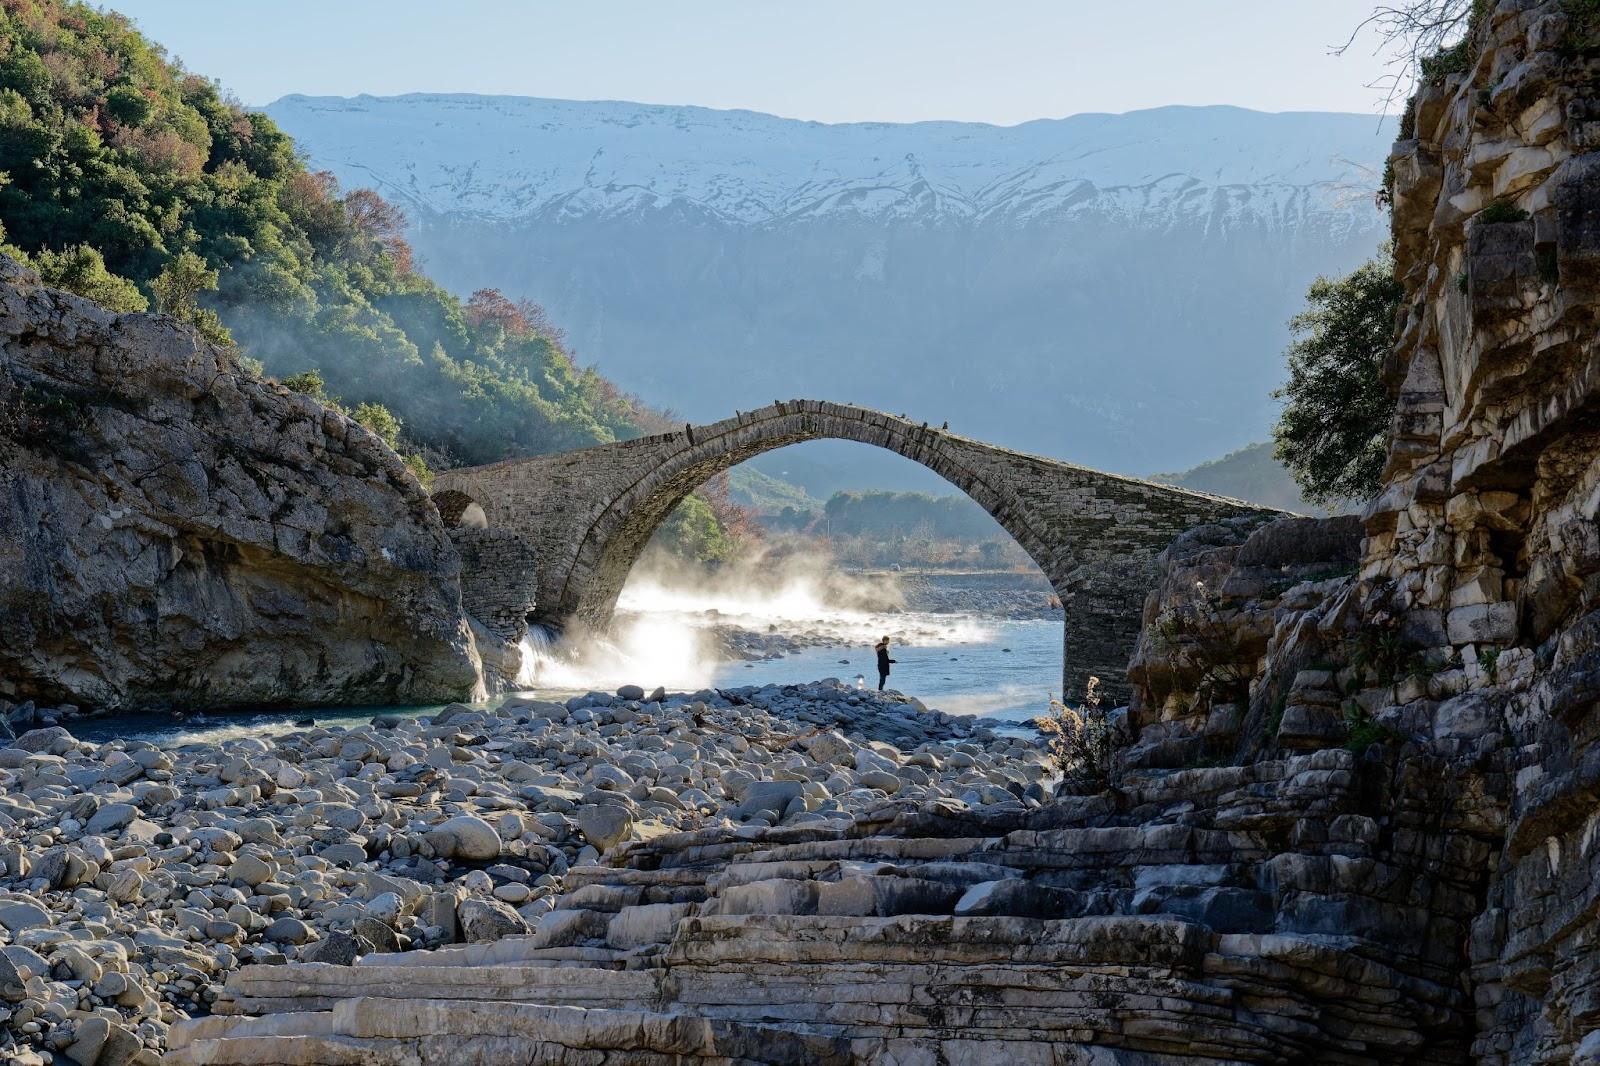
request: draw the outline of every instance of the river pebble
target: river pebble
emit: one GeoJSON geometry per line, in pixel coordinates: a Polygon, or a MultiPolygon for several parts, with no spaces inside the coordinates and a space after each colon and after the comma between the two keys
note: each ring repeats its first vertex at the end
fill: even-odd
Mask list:
{"type": "Polygon", "coordinates": [[[557,703],[517,696],[492,709],[456,704],[431,717],[381,716],[366,724],[161,748],[137,740],[83,743],[57,725],[0,742],[0,1063],[75,1060],[90,1066],[154,1062],[174,1022],[206,1013],[233,969],[300,959],[345,964],[362,955],[525,934],[551,907],[567,870],[633,839],[717,825],[838,824],[887,804],[949,798],[973,804],[1038,802],[1047,773],[1045,753],[1034,740],[997,735],[976,721],[928,710],[914,700],[826,682],[669,695],[632,686],[557,703]]]}

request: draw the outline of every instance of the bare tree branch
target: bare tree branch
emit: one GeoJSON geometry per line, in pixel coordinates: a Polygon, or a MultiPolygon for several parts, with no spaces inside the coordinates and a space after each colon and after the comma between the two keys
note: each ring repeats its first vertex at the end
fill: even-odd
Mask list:
{"type": "Polygon", "coordinates": [[[1461,43],[1474,27],[1475,18],[1486,6],[1485,0],[1405,0],[1395,4],[1381,4],[1355,27],[1346,42],[1330,49],[1331,55],[1344,55],[1364,34],[1373,33],[1379,41],[1374,52],[1387,52],[1389,73],[1368,86],[1384,91],[1384,112],[1388,112],[1396,101],[1408,98],[1435,59],[1461,43]]]}

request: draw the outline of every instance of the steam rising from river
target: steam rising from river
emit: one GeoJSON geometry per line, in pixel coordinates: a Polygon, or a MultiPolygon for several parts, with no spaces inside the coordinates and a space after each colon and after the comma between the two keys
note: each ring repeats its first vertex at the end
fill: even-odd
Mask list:
{"type": "Polygon", "coordinates": [[[709,687],[725,660],[719,628],[805,638],[811,643],[862,648],[888,633],[896,642],[927,646],[985,640],[989,631],[974,617],[908,613],[898,573],[845,573],[832,568],[827,557],[768,548],[715,571],[685,564],[662,553],[651,553],[635,568],[621,594],[612,631],[604,635],[570,632],[557,642],[537,631],[524,641],[525,663],[521,682],[529,688],[553,690],[613,689],[625,683],[690,690],[709,687]]]}

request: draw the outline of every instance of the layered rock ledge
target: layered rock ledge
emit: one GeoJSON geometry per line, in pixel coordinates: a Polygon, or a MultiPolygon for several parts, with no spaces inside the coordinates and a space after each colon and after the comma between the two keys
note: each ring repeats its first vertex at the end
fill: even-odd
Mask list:
{"type": "MultiPolygon", "coordinates": [[[[900,800],[1037,810],[1046,798],[1044,757],[1035,745],[886,696],[833,683],[684,694],[589,694],[561,704],[518,698],[491,709],[455,705],[427,718],[387,716],[349,728],[321,728],[163,750],[135,740],[86,745],[61,727],[30,731],[0,753],[0,1060],[37,1064],[47,1052],[90,1066],[115,1066],[165,1050],[171,1025],[211,1013],[229,975],[250,971],[340,970],[358,958],[401,958],[408,949],[438,948],[423,958],[465,958],[472,951],[518,950],[516,937],[565,925],[567,934],[540,933],[575,945],[597,919],[553,910],[573,870],[592,867],[602,851],[657,837],[719,832],[755,842],[765,826],[789,833],[842,833],[854,816],[900,800]]],[[[655,934],[670,908],[642,911],[593,947],[559,948],[556,956],[611,965],[655,934]]]]}
{"type": "Polygon", "coordinates": [[[256,1017],[215,1018],[176,1029],[172,1060],[189,1063],[304,1062],[404,1062],[444,1054],[452,1035],[472,1061],[743,1062],[1461,1062],[1472,1001],[1450,974],[1447,943],[1430,944],[1395,898],[1405,873],[1385,854],[1363,796],[1373,776],[1351,752],[1332,750],[1234,767],[1130,776],[1120,797],[1086,797],[1031,810],[1021,804],[915,803],[858,816],[847,828],[801,826],[677,833],[627,845],[598,866],[576,866],[533,933],[487,945],[362,958],[353,966],[248,967],[231,976],[220,1008],[256,1017]],[[1363,910],[1375,918],[1366,924],[1344,920],[1363,910]]]}

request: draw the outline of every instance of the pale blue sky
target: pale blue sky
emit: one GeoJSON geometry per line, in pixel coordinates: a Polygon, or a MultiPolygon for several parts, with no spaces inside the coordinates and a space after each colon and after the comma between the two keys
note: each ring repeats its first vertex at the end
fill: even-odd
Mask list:
{"type": "Polygon", "coordinates": [[[1005,123],[1091,111],[1117,112],[1167,104],[1232,104],[1264,110],[1377,111],[1384,94],[1367,86],[1385,72],[1369,38],[1342,58],[1328,55],[1372,9],[1373,0],[796,0],[781,4],[755,0],[448,0],[109,0],[193,70],[218,78],[247,104],[261,105],[288,93],[344,95],[414,92],[477,92],[744,108],[821,121],[957,119],[1005,123]]]}

